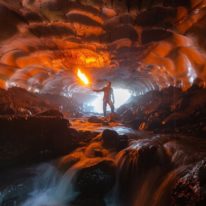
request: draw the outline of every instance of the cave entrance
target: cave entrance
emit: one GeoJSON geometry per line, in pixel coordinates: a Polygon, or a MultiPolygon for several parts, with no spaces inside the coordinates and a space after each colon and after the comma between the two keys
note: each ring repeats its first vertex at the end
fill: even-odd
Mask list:
{"type": "MultiPolygon", "coordinates": [[[[102,103],[103,105],[103,94],[102,92],[100,93],[96,93],[91,101],[86,102],[83,107],[84,107],[84,112],[91,113],[102,114],[103,112],[102,103]]],[[[114,106],[115,106],[115,110],[119,108],[121,106],[125,104],[132,96],[132,94],[130,90],[126,89],[113,87],[115,101],[114,106]]],[[[110,111],[110,109],[108,105],[107,107],[107,111],[110,111]]]]}

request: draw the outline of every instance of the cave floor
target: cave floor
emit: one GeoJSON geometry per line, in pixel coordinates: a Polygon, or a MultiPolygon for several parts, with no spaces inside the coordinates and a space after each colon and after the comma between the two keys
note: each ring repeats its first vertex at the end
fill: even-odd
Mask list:
{"type": "Polygon", "coordinates": [[[138,137],[142,136],[147,137],[151,136],[154,133],[150,132],[142,131],[135,130],[123,124],[119,121],[108,121],[107,118],[105,122],[105,118],[101,116],[97,116],[98,119],[103,121],[103,123],[97,123],[91,122],[88,120],[92,117],[88,115],[89,116],[86,116],[78,118],[70,118],[69,120],[72,128],[76,129],[78,131],[88,131],[100,133],[104,131],[106,129],[114,130],[115,131],[120,135],[124,135],[126,134],[134,137],[138,137]],[[106,121],[106,125],[105,123],[106,121]]]}
{"type": "MultiPolygon", "coordinates": [[[[65,197],[67,190],[57,190],[57,188],[62,187],[62,181],[65,181],[59,172],[60,165],[62,164],[62,158],[55,159],[26,167],[22,167],[10,170],[12,171],[1,172],[0,177],[0,206],[1,204],[1,200],[6,203],[11,201],[13,206],[15,202],[25,202],[24,206],[37,206],[38,201],[45,203],[51,198],[56,195],[60,196],[61,198],[65,197]]],[[[96,116],[92,120],[92,115],[88,115],[80,118],[69,118],[70,126],[80,132],[93,132],[100,133],[107,129],[114,130],[120,135],[128,135],[129,141],[134,140],[140,140],[139,142],[135,141],[131,142],[131,151],[140,149],[140,147],[147,148],[147,146],[155,145],[160,149],[164,145],[168,151],[178,155],[183,154],[184,158],[176,158],[177,165],[182,165],[182,159],[189,165],[191,162],[195,164],[205,156],[205,141],[199,140],[182,136],[175,137],[172,140],[170,135],[159,134],[155,134],[151,132],[133,130],[119,121],[111,121],[100,116],[96,116]]],[[[73,156],[82,152],[84,147],[83,145],[82,149],[78,148],[78,151],[71,153],[73,156]]],[[[70,190],[68,185],[68,190],[72,195],[72,190],[70,190]]],[[[96,158],[89,158],[92,160],[96,161],[96,158]]],[[[110,158],[117,154],[111,154],[110,158]]],[[[89,148],[92,149],[91,145],[87,150],[87,153],[89,148]]],[[[85,159],[80,163],[84,163],[85,159]]],[[[99,144],[92,144],[95,146],[99,144]]],[[[171,160],[173,155],[171,154],[171,160]]]]}
{"type": "Polygon", "coordinates": [[[130,133],[134,133],[136,132],[132,129],[127,127],[119,122],[115,121],[116,122],[108,122],[107,125],[105,125],[101,123],[93,123],[88,121],[89,117],[81,117],[83,118],[78,118],[70,119],[71,127],[79,131],[90,131],[101,132],[106,129],[110,129],[114,130],[120,134],[130,133]]]}

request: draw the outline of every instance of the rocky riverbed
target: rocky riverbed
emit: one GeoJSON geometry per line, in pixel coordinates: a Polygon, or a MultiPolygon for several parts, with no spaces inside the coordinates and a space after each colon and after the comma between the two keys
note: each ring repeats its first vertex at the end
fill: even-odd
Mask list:
{"type": "MultiPolygon", "coordinates": [[[[205,90],[197,87],[186,92],[171,87],[164,90],[151,92],[125,105],[118,112],[119,114],[106,118],[99,116],[84,116],[80,118],[67,118],[55,108],[51,106],[49,102],[45,103],[46,107],[37,112],[20,113],[24,110],[13,109],[14,113],[8,113],[12,110],[2,110],[0,119],[1,147],[0,198],[0,206],[40,206],[44,205],[49,206],[87,206],[91,205],[98,206],[134,206],[139,205],[164,206],[168,204],[172,206],[187,205],[206,205],[205,169],[206,142],[203,131],[194,135],[196,130],[190,133],[187,131],[194,127],[199,120],[204,124],[204,98],[205,90]],[[164,122],[177,111],[186,114],[184,122],[172,126],[164,122]],[[150,120],[155,116],[159,118],[159,124],[151,124],[150,120]],[[135,117],[146,123],[142,127],[138,128],[142,123],[137,122],[135,117]],[[171,93],[176,96],[176,101],[171,103],[171,93]],[[186,117],[193,117],[191,121],[187,121],[186,117]],[[174,106],[176,102],[180,103],[174,106]]],[[[24,103],[21,108],[29,108],[30,104],[24,103]]],[[[16,105],[14,98],[9,105],[16,105]]],[[[40,100],[38,96],[33,96],[35,101],[40,100]]],[[[26,100],[32,100],[27,96],[26,100]]]]}

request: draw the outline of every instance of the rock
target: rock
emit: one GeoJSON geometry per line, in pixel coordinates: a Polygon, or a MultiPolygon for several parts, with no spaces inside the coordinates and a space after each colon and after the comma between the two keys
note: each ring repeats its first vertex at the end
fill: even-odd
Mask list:
{"type": "Polygon", "coordinates": [[[24,116],[30,116],[47,110],[54,109],[49,103],[47,103],[36,95],[25,90],[21,88],[15,87],[14,87],[7,90],[0,90],[0,103],[1,107],[0,112],[3,115],[10,115],[12,114],[24,116]]]}
{"type": "Polygon", "coordinates": [[[149,117],[148,120],[148,130],[154,131],[155,130],[158,128],[161,128],[161,120],[158,114],[159,113],[155,113],[149,117]]]}
{"type": "Polygon", "coordinates": [[[87,157],[91,158],[100,157],[106,157],[108,155],[108,151],[106,149],[102,148],[102,146],[100,142],[94,142],[90,144],[86,147],[84,155],[87,157]]]}
{"type": "Polygon", "coordinates": [[[126,124],[135,129],[146,131],[145,130],[161,133],[180,133],[192,135],[199,137],[205,137],[205,131],[206,123],[205,119],[206,111],[205,107],[206,101],[206,89],[202,86],[203,84],[201,79],[197,78],[191,88],[186,91],[182,91],[180,88],[176,88],[171,86],[160,91],[152,91],[148,93],[137,98],[133,98],[133,100],[127,104],[119,108],[117,111],[121,118],[122,122],[126,124]]]}
{"type": "Polygon", "coordinates": [[[80,143],[79,144],[83,145],[87,144],[86,145],[94,139],[99,133],[94,131],[79,131],[77,136],[78,136],[78,140],[76,140],[80,143]]]}
{"type": "Polygon", "coordinates": [[[67,124],[67,128],[65,127],[60,131],[58,127],[54,132],[52,136],[51,134],[51,149],[54,153],[54,154],[58,155],[62,154],[63,155],[67,154],[78,147],[81,144],[77,141],[78,139],[78,133],[75,131],[74,133],[74,129],[72,129],[68,128],[68,122],[67,124]]]}
{"type": "Polygon", "coordinates": [[[63,118],[63,114],[59,111],[54,109],[49,109],[51,110],[47,110],[47,111],[36,114],[38,116],[53,116],[61,118],[63,118]]]}
{"type": "Polygon", "coordinates": [[[93,123],[104,123],[104,121],[99,117],[95,116],[91,116],[90,118],[89,116],[88,122],[93,123]]]}
{"type": "MultiPolygon", "coordinates": [[[[153,143],[151,140],[147,142],[144,138],[143,140],[139,140],[131,142],[131,145],[127,149],[120,151],[117,157],[118,163],[118,194],[121,201],[127,205],[136,205],[130,201],[136,200],[138,190],[139,192],[142,188],[149,188],[148,190],[153,188],[155,192],[157,187],[153,185],[159,186],[158,180],[160,180],[168,170],[170,167],[170,161],[168,156],[165,150],[161,145],[153,143]],[[152,181],[152,185],[149,184],[147,185],[148,182],[151,177],[156,181],[152,181]]],[[[146,206],[152,204],[147,204],[144,202],[146,206]]]]}
{"type": "Polygon", "coordinates": [[[1,165],[8,166],[12,166],[28,162],[43,160],[60,155],[66,154],[74,149],[79,145],[77,134],[77,133],[68,127],[69,122],[65,119],[53,116],[40,116],[26,117],[28,118],[18,116],[14,117],[0,116],[0,142],[1,140],[0,151],[1,155],[0,160],[1,165]]]}
{"type": "Polygon", "coordinates": [[[119,136],[117,132],[112,130],[107,129],[103,131],[102,136],[103,146],[108,149],[117,149],[119,144],[119,136]]]}
{"type": "Polygon", "coordinates": [[[29,116],[35,115],[42,116],[58,116],[63,118],[62,112],[58,112],[60,111],[65,112],[66,111],[69,117],[73,116],[77,116],[80,114],[78,113],[79,109],[78,104],[75,103],[71,98],[67,98],[59,95],[43,94],[35,94],[24,89],[16,87],[13,87],[7,90],[0,89],[0,115],[11,115],[16,114],[14,115],[29,116]]]}
{"type": "Polygon", "coordinates": [[[115,131],[107,129],[103,131],[101,139],[102,141],[102,146],[107,149],[112,150],[120,151],[121,150],[127,147],[128,145],[128,139],[129,139],[127,135],[120,135],[115,131]]]}
{"type": "Polygon", "coordinates": [[[59,111],[57,110],[52,109],[36,114],[36,116],[54,116],[59,118],[63,118],[63,114],[59,111]]]}
{"type": "Polygon", "coordinates": [[[115,122],[120,120],[120,116],[116,113],[111,113],[109,116],[109,122],[115,122]]]}
{"type": "Polygon", "coordinates": [[[11,105],[1,105],[0,108],[0,115],[10,115],[8,116],[13,115],[15,114],[15,112],[11,105]]]}
{"type": "Polygon", "coordinates": [[[202,160],[195,165],[186,169],[186,170],[181,177],[177,180],[175,185],[172,191],[172,195],[171,197],[172,201],[172,205],[199,205],[201,206],[206,205],[206,174],[205,176],[206,168],[206,160],[202,160]]]}
{"type": "Polygon", "coordinates": [[[59,110],[65,114],[67,114],[68,117],[80,116],[80,106],[78,102],[74,100],[74,98],[65,97],[60,95],[50,94],[39,94],[38,97],[42,99],[44,101],[51,105],[52,105],[52,107],[59,110]]]}
{"type": "Polygon", "coordinates": [[[115,183],[115,178],[116,168],[114,162],[110,160],[101,160],[101,161],[93,165],[78,170],[74,178],[73,183],[75,188],[80,194],[84,194],[103,195],[111,190],[115,183]]]}
{"type": "Polygon", "coordinates": [[[120,151],[126,148],[127,146],[128,148],[129,143],[128,139],[129,141],[129,137],[126,135],[119,135],[119,140],[118,151],[120,151]]]}
{"type": "Polygon", "coordinates": [[[101,124],[104,126],[109,126],[109,122],[105,121],[101,124]]]}
{"type": "Polygon", "coordinates": [[[71,204],[71,206],[106,206],[104,199],[99,197],[95,197],[95,194],[92,194],[94,195],[87,197],[89,196],[81,196],[81,195],[76,198],[71,204]]]}
{"type": "Polygon", "coordinates": [[[188,116],[186,113],[175,112],[173,113],[163,120],[162,123],[165,127],[172,126],[176,125],[176,126],[185,124],[185,123],[189,121],[188,116]]]}

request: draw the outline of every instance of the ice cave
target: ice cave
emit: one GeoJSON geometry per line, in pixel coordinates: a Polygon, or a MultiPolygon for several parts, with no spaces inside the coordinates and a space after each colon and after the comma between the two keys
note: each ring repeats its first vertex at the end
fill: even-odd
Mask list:
{"type": "Polygon", "coordinates": [[[0,0],[0,206],[206,206],[206,201],[206,4],[206,0],[0,0]]]}

